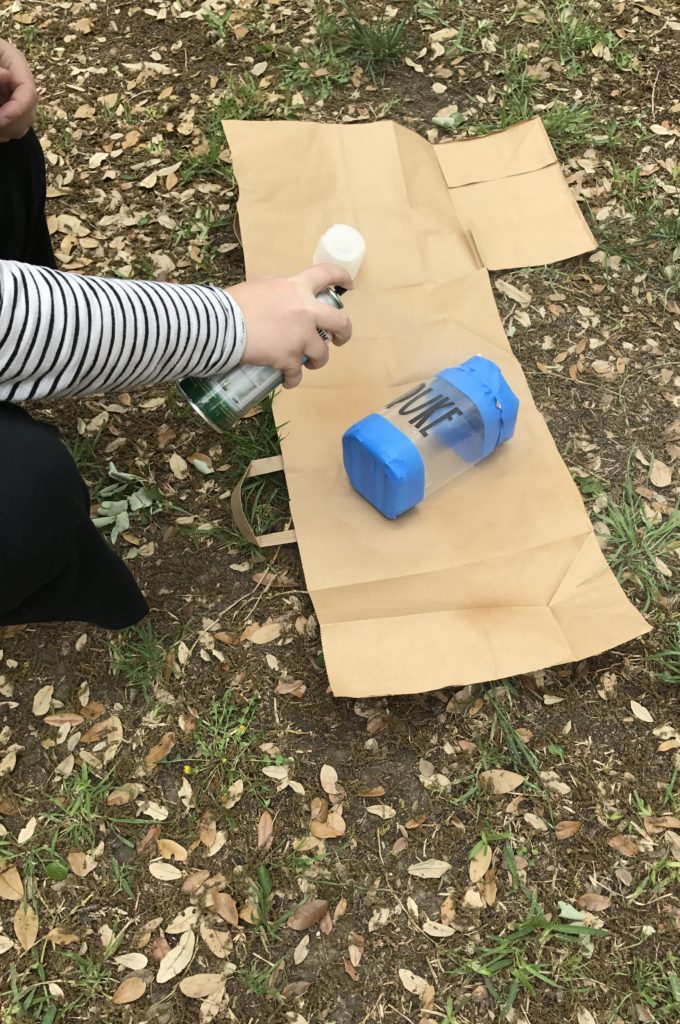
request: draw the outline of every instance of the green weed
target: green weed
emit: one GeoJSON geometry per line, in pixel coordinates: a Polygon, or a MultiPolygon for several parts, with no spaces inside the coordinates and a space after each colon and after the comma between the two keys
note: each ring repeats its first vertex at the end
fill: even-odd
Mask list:
{"type": "Polygon", "coordinates": [[[231,690],[226,690],[221,696],[214,699],[206,713],[198,718],[192,735],[196,752],[182,761],[190,770],[191,775],[200,777],[203,786],[219,795],[223,794],[238,780],[247,781],[251,786],[260,785],[260,777],[254,778],[253,766],[272,762],[267,756],[252,750],[263,738],[253,726],[259,707],[257,699],[253,697],[241,706],[237,703],[231,690]]]}
{"type": "Polygon", "coordinates": [[[612,1020],[625,1014],[624,1019],[638,1021],[642,1019],[671,1024],[680,1018],[680,992],[679,963],[676,955],[669,953],[663,958],[642,958],[634,957],[619,974],[625,977],[628,991],[616,1005],[612,1013],[612,1020]]]}
{"type": "Polygon", "coordinates": [[[250,898],[255,908],[254,921],[257,925],[264,948],[268,950],[270,942],[279,940],[281,930],[292,914],[292,910],[277,912],[276,905],[278,897],[275,891],[272,878],[266,866],[261,864],[257,870],[255,879],[251,882],[249,892],[250,898]]]}
{"type": "Polygon", "coordinates": [[[572,79],[583,73],[582,59],[590,55],[594,48],[600,48],[603,53],[609,51],[611,62],[621,71],[628,70],[636,66],[636,57],[625,48],[621,39],[584,15],[568,0],[558,0],[557,4],[544,4],[547,17],[548,32],[545,48],[548,52],[554,53],[562,66],[567,78],[572,79]]]}
{"type": "Polygon", "coordinates": [[[131,627],[109,643],[109,662],[113,675],[125,675],[127,684],[135,690],[141,691],[146,701],[151,703],[155,686],[161,682],[167,669],[167,652],[161,640],[154,634],[152,626],[148,623],[131,627]]]}
{"type": "Polygon", "coordinates": [[[670,644],[666,649],[653,653],[647,657],[646,662],[656,677],[666,683],[680,686],[680,625],[676,625],[675,639],[670,640],[670,644]]]}
{"type": "MultiPolygon", "coordinates": [[[[494,689],[489,689],[486,694],[486,699],[494,711],[494,715],[491,733],[492,741],[496,729],[500,732],[504,746],[510,758],[513,770],[517,773],[532,776],[540,782],[540,767],[535,754],[517,732],[510,719],[507,708],[494,689]]],[[[506,681],[504,685],[506,698],[512,707],[513,690],[506,681]]]]}
{"type": "Polygon", "coordinates": [[[384,73],[387,69],[400,61],[406,49],[407,41],[407,29],[416,10],[412,4],[402,15],[390,16],[386,0],[383,4],[378,14],[369,20],[361,15],[358,9],[344,0],[340,0],[340,4],[346,15],[346,24],[342,26],[339,41],[339,49],[358,63],[373,77],[384,73]]]}
{"type": "Polygon", "coordinates": [[[259,961],[266,966],[258,969],[253,966],[250,971],[244,978],[247,991],[253,995],[283,1003],[283,997],[276,987],[286,962],[282,959],[272,963],[259,956],[259,961]]]}
{"type": "Polygon", "coordinates": [[[222,120],[256,120],[271,116],[272,111],[259,87],[257,78],[249,74],[231,74],[227,80],[223,90],[217,101],[200,120],[205,139],[204,145],[197,151],[177,151],[177,157],[182,159],[182,166],[178,173],[183,185],[202,178],[216,180],[227,189],[234,187],[234,178],[232,166],[221,158],[226,146],[226,142],[222,125],[222,120]]]}
{"type": "Polygon", "coordinates": [[[187,255],[194,261],[193,280],[199,284],[210,284],[219,277],[217,266],[219,258],[218,245],[219,233],[231,225],[231,219],[219,213],[209,206],[204,207],[199,205],[191,215],[184,218],[171,232],[170,239],[174,252],[180,247],[186,247],[187,255]]]}
{"type": "Polygon", "coordinates": [[[453,963],[451,972],[454,977],[470,977],[481,980],[490,998],[500,1009],[500,1019],[506,1018],[515,1005],[521,992],[534,997],[539,987],[560,988],[568,978],[571,991],[576,992],[582,965],[595,937],[605,935],[602,930],[586,926],[580,913],[565,905],[561,911],[570,923],[564,923],[555,915],[547,915],[534,894],[526,892],[530,899],[530,906],[523,922],[505,935],[493,936],[470,957],[453,950],[449,955],[453,963]]]}
{"type": "Polygon", "coordinates": [[[102,477],[102,468],[98,450],[98,444],[102,434],[102,428],[93,434],[83,433],[78,433],[75,437],[67,446],[80,472],[89,482],[94,489],[101,485],[102,477]]]}
{"type": "Polygon", "coordinates": [[[592,107],[584,103],[567,104],[556,103],[540,114],[559,160],[566,160],[575,153],[589,146],[605,145],[612,150],[621,146],[621,138],[616,121],[604,127],[597,117],[592,107]]]}
{"type": "Polygon", "coordinates": [[[665,519],[660,522],[654,522],[650,520],[640,497],[635,493],[631,471],[631,461],[629,457],[622,493],[618,503],[610,500],[601,515],[608,532],[605,538],[605,553],[613,570],[622,584],[628,584],[642,601],[642,612],[646,613],[658,603],[662,595],[673,593],[673,586],[662,568],[665,559],[673,558],[677,549],[677,532],[680,525],[680,509],[676,509],[665,519]]]}

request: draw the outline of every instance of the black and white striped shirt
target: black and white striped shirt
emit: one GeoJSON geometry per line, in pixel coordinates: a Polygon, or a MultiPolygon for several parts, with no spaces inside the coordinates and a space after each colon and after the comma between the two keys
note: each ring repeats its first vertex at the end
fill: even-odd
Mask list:
{"type": "Polygon", "coordinates": [[[240,361],[245,344],[245,326],[240,309],[230,296],[220,288],[87,277],[0,259],[0,401],[18,402],[52,396],[83,395],[107,391],[117,391],[188,376],[210,376],[224,373],[240,361]]]}

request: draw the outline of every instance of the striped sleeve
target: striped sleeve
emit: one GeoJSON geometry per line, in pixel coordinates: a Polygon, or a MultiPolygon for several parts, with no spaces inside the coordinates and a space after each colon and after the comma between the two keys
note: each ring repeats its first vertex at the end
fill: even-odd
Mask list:
{"type": "Polygon", "coordinates": [[[245,345],[245,325],[241,311],[229,294],[219,288],[87,277],[0,259],[0,401],[18,402],[51,397],[124,390],[188,376],[205,377],[225,373],[240,361],[245,345]]]}

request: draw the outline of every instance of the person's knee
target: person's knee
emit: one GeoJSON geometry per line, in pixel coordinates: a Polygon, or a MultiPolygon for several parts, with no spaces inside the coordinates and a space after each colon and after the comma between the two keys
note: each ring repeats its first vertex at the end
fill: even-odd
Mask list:
{"type": "Polygon", "coordinates": [[[20,410],[0,406],[0,433],[3,437],[0,452],[0,479],[3,485],[0,500],[0,563],[5,573],[29,571],[44,562],[47,570],[58,564],[64,555],[74,531],[84,524],[88,517],[86,493],[75,463],[53,429],[32,419],[20,410]]]}

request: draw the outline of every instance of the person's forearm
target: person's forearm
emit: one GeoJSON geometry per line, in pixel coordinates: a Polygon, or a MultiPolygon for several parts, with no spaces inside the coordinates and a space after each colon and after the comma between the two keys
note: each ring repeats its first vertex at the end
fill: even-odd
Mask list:
{"type": "Polygon", "coordinates": [[[245,342],[245,328],[240,308],[227,293],[217,288],[85,277],[9,261],[0,261],[0,400],[17,402],[54,396],[83,395],[106,391],[119,391],[187,376],[209,376],[224,373],[241,360],[245,342]]]}

